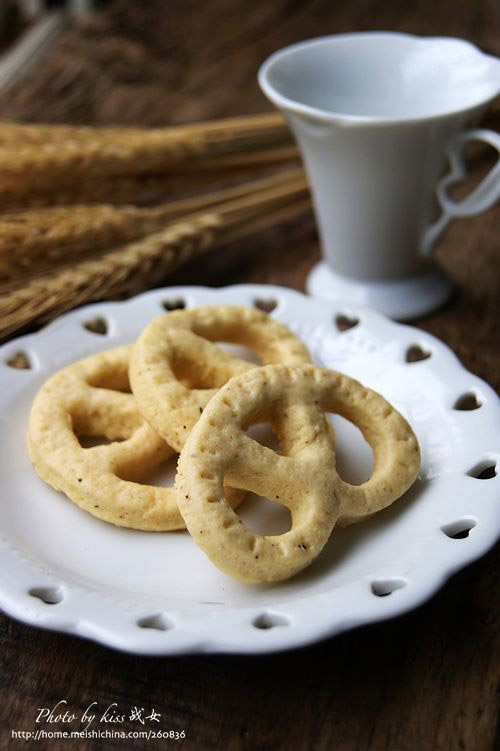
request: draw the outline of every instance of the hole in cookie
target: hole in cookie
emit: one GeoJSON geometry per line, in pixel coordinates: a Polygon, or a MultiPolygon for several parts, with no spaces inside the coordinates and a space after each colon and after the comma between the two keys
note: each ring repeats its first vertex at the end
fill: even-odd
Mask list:
{"type": "Polygon", "coordinates": [[[27,354],[22,351],[18,351],[11,356],[5,361],[8,366],[15,369],[32,369],[32,365],[30,360],[27,354]]]}
{"type": "Polygon", "coordinates": [[[335,323],[337,328],[341,333],[355,327],[359,324],[359,320],[357,317],[349,316],[345,314],[340,314],[335,317],[335,323]]]}
{"type": "Polygon", "coordinates": [[[83,323],[83,327],[87,330],[93,333],[103,336],[108,333],[108,325],[105,319],[99,316],[83,323]]]}
{"type": "Polygon", "coordinates": [[[479,463],[469,470],[466,474],[476,479],[484,480],[493,479],[497,474],[496,465],[496,461],[486,459],[479,463]]]}
{"type": "Polygon", "coordinates": [[[174,626],[167,617],[162,613],[158,613],[141,619],[137,621],[137,625],[141,628],[145,629],[149,629],[161,631],[165,631],[170,629],[174,626]]]}
{"type": "Polygon", "coordinates": [[[272,425],[269,423],[257,423],[252,425],[246,430],[246,434],[255,441],[261,445],[270,448],[276,452],[279,453],[282,449],[279,438],[273,429],[272,425]]]}
{"type": "Polygon", "coordinates": [[[247,528],[256,534],[261,535],[280,535],[289,531],[292,525],[291,516],[289,509],[280,503],[278,497],[272,502],[268,499],[249,492],[237,510],[238,515],[247,528]]]}
{"type": "Polygon", "coordinates": [[[289,626],[291,623],[291,619],[286,615],[267,611],[259,615],[252,621],[252,625],[256,628],[262,630],[266,630],[280,626],[289,626]]]}
{"type": "Polygon", "coordinates": [[[103,372],[87,378],[86,382],[92,387],[121,392],[124,393],[132,393],[127,369],[121,368],[110,369],[107,371],[103,372]]]}
{"type": "Polygon", "coordinates": [[[453,406],[455,410],[465,411],[469,411],[477,409],[481,407],[482,403],[474,392],[469,392],[464,394],[458,398],[453,406]]]}
{"type": "Polygon", "coordinates": [[[271,313],[277,306],[278,304],[277,300],[273,298],[255,298],[253,302],[254,307],[267,313],[271,313]]]}
{"type": "Polygon", "coordinates": [[[104,435],[86,435],[76,434],[81,447],[85,449],[93,448],[97,446],[104,445],[109,445],[113,443],[118,443],[123,442],[127,438],[121,437],[112,439],[104,435]]]}
{"type": "Polygon", "coordinates": [[[126,481],[139,483],[145,485],[170,488],[174,486],[178,456],[176,454],[160,462],[153,468],[145,470],[140,466],[134,467],[127,466],[126,468],[120,468],[116,473],[119,478],[126,481]]]}
{"type": "Polygon", "coordinates": [[[412,363],[425,360],[431,357],[431,352],[422,348],[420,345],[415,344],[409,347],[406,352],[405,359],[407,363],[412,363]]]}
{"type": "Polygon", "coordinates": [[[374,580],[371,584],[371,592],[378,597],[385,597],[391,595],[393,592],[406,586],[407,583],[405,579],[398,577],[388,577],[374,580]]]}
{"type": "Polygon", "coordinates": [[[28,592],[29,595],[40,600],[48,605],[54,605],[63,601],[63,591],[61,587],[33,587],[28,592]]]}
{"type": "Polygon", "coordinates": [[[472,529],[476,526],[477,522],[473,517],[465,517],[445,525],[441,527],[441,531],[448,537],[452,539],[464,539],[468,537],[472,529]]]}
{"type": "MultiPolygon", "coordinates": [[[[175,358],[171,358],[169,365],[176,379],[189,389],[205,390],[222,387],[234,373],[230,363],[225,362],[215,351],[213,360],[202,357],[198,359],[191,353],[178,350],[175,358]]],[[[255,354],[251,350],[239,346],[220,342],[214,342],[218,347],[238,359],[250,362],[254,365],[262,364],[255,354]]]]}
{"type": "Polygon", "coordinates": [[[167,299],[162,302],[162,306],[166,311],[170,311],[182,309],[186,309],[186,303],[184,299],[180,298],[174,298],[172,299],[167,299]]]}
{"type": "Polygon", "coordinates": [[[359,485],[367,481],[372,475],[374,464],[373,450],[364,437],[360,429],[353,423],[339,415],[329,413],[328,418],[334,429],[336,445],[336,467],[340,476],[344,481],[354,485],[359,485]]]}
{"type": "Polygon", "coordinates": [[[220,341],[216,342],[217,346],[237,358],[248,362],[255,365],[263,365],[262,359],[251,349],[242,345],[220,341]]]}

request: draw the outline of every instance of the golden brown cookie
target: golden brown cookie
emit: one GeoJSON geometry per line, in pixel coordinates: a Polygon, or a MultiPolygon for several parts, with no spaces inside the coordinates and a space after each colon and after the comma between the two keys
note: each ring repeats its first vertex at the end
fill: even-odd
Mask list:
{"type": "MultiPolygon", "coordinates": [[[[80,507],[99,518],[116,525],[149,531],[174,530],[185,527],[177,506],[174,489],[142,484],[141,479],[175,453],[140,414],[129,386],[128,373],[131,347],[126,346],[93,355],[58,372],[43,385],[34,400],[29,421],[28,446],[31,459],[39,476],[57,490],[61,490],[80,507]],[[98,445],[84,447],[92,438],[97,439],[98,445]]],[[[243,493],[227,491],[234,502],[242,499],[243,493]]]]}
{"type": "Polygon", "coordinates": [[[310,365],[295,366],[273,365],[251,370],[232,378],[210,401],[188,439],[179,459],[176,483],[179,507],[192,536],[212,561],[224,572],[243,582],[254,583],[282,580],[294,575],[312,562],[326,543],[335,524],[349,524],[363,519],[388,506],[408,489],[416,478],[421,463],[418,441],[406,420],[380,395],[345,375],[310,365]],[[368,482],[355,486],[343,481],[336,471],[334,441],[324,411],[338,413],[358,426],[374,451],[374,470],[368,482]],[[247,528],[225,500],[223,483],[253,492],[290,508],[292,521],[291,531],[275,536],[258,535],[247,528]],[[269,420],[279,438],[282,450],[279,454],[251,439],[244,431],[252,424],[269,420]]]}
{"type": "Polygon", "coordinates": [[[233,376],[256,367],[255,363],[236,357],[217,346],[215,342],[239,344],[250,349],[265,363],[284,363],[292,365],[310,362],[310,356],[304,344],[283,324],[278,322],[262,311],[253,308],[234,306],[207,306],[194,309],[174,311],[156,318],[144,330],[134,346],[131,360],[130,375],[131,385],[141,412],[160,435],[177,450],[181,450],[189,434],[211,397],[233,376]]]}

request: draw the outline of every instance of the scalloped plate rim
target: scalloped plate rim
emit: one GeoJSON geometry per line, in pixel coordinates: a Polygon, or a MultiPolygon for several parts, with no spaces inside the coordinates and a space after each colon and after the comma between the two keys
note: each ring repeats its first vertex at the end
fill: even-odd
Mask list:
{"type": "MultiPolygon", "coordinates": [[[[25,600],[12,597],[5,588],[3,565],[0,571],[0,605],[7,614],[26,624],[83,637],[122,651],[146,655],[166,655],[202,653],[229,653],[252,654],[275,652],[308,645],[350,629],[396,616],[410,611],[432,597],[451,576],[489,551],[500,536],[500,514],[496,514],[499,522],[477,544],[455,548],[462,554],[451,556],[445,566],[437,570],[431,568],[426,585],[411,589],[406,588],[389,598],[376,598],[384,607],[367,609],[357,608],[329,621],[320,618],[311,624],[299,621],[299,628],[272,628],[258,631],[247,619],[256,613],[256,606],[236,609],[236,618],[222,617],[230,622],[219,636],[208,637],[195,628],[173,628],[174,638],[165,640],[164,633],[142,628],[141,638],[137,640],[112,625],[108,628],[88,618],[70,618],[66,615],[59,615],[45,604],[34,601],[27,605],[25,600]],[[235,625],[241,629],[228,635],[223,634],[235,625]]],[[[241,284],[218,288],[189,285],[154,289],[127,300],[94,303],[77,308],[61,316],[36,332],[25,334],[0,346],[0,358],[4,359],[14,352],[24,349],[35,353],[44,340],[61,333],[75,320],[81,323],[92,314],[116,313],[119,318],[120,311],[158,302],[161,298],[206,295],[221,303],[228,294],[261,298],[281,296],[324,309],[325,313],[340,309],[350,315],[354,313],[384,331],[395,329],[434,348],[444,360],[441,366],[468,377],[491,398],[498,399],[492,388],[465,368],[450,348],[433,335],[406,324],[393,322],[381,314],[360,305],[339,299],[327,301],[310,298],[295,290],[274,285],[241,284]]],[[[11,551],[0,541],[0,561],[8,563],[11,551]]],[[[107,336],[95,340],[101,350],[107,342],[107,336]]],[[[304,602],[291,597],[299,612],[304,602]]],[[[314,594],[304,599],[324,599],[324,594],[314,594]]],[[[435,367],[432,358],[426,367],[435,367]]],[[[279,605],[274,610],[279,613],[283,606],[279,605]]],[[[0,396],[0,405],[5,401],[5,396],[0,396]]],[[[203,300],[197,304],[211,304],[203,300]]],[[[51,582],[49,571],[46,581],[51,582]]]]}

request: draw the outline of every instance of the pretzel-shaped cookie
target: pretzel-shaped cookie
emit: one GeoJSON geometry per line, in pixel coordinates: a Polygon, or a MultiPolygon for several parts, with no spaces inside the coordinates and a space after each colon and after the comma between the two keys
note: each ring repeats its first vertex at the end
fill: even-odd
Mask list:
{"type": "MultiPolygon", "coordinates": [[[[150,531],[181,530],[185,525],[178,509],[174,489],[141,484],[141,478],[175,453],[153,430],[139,412],[133,395],[129,392],[128,371],[131,347],[123,346],[91,356],[58,372],[45,383],[34,400],[29,422],[28,447],[31,459],[39,476],[57,490],[61,490],[80,507],[97,517],[115,525],[150,531]],[[82,437],[102,437],[110,443],[84,448],[78,439],[82,437]]],[[[240,501],[244,494],[237,491],[227,491],[233,503],[240,501]]]]}
{"type": "Polygon", "coordinates": [[[311,362],[305,345],[285,326],[258,309],[236,306],[207,306],[195,309],[174,311],[154,319],[144,330],[134,346],[130,370],[131,386],[141,412],[160,435],[178,451],[182,449],[189,433],[212,396],[233,376],[256,367],[254,364],[233,355],[216,346],[213,342],[222,341],[243,345],[254,351],[264,363],[284,363],[292,365],[311,362]]]}
{"type": "Polygon", "coordinates": [[[209,403],[186,443],[180,457],[176,482],[179,507],[191,535],[208,556],[222,571],[244,582],[251,583],[282,580],[295,574],[312,562],[326,543],[335,524],[348,524],[361,520],[386,507],[403,494],[415,480],[420,466],[420,454],[416,437],[405,419],[380,395],[343,374],[309,365],[295,366],[274,365],[252,370],[231,379],[209,403]],[[335,412],[357,424],[374,452],[374,470],[369,481],[355,487],[342,480],[336,471],[334,440],[324,412],[335,412]],[[288,507],[292,518],[292,530],[277,536],[258,535],[249,530],[229,506],[224,495],[223,482],[259,494],[288,507]],[[250,425],[264,420],[270,421],[280,440],[282,451],[281,455],[257,443],[244,432],[250,425]]]}

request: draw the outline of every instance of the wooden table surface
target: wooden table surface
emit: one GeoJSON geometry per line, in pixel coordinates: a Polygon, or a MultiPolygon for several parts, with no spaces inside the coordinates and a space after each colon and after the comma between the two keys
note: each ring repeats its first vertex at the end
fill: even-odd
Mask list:
{"type": "MultiPolygon", "coordinates": [[[[0,615],[0,747],[54,749],[182,748],[188,750],[318,749],[331,751],[492,751],[500,746],[497,717],[500,668],[499,547],[454,577],[427,604],[397,619],[365,627],[300,650],[258,657],[212,656],[145,658],[119,653],[75,637],[37,630],[0,615]],[[161,714],[161,728],[185,730],[186,738],[176,741],[111,740],[43,741],[12,740],[11,730],[33,731],[39,708],[54,706],[61,699],[78,715],[94,700],[102,711],[115,702],[117,711],[129,713],[134,706],[154,709],[161,714]]],[[[224,0],[201,4],[176,1],[164,5],[158,0],[141,9],[141,3],[116,3],[80,30],[69,30],[28,79],[0,99],[1,116],[36,121],[156,124],[262,111],[269,108],[254,82],[258,65],[271,51],[301,38],[349,30],[382,29],[462,36],[499,55],[500,10],[497,1],[382,3],[366,0],[340,5],[322,0],[246,4],[224,0]]],[[[499,214],[497,209],[451,226],[439,244],[436,259],[456,282],[456,296],[442,309],[415,323],[452,346],[465,365],[498,389],[500,383],[498,321],[499,301],[498,256],[499,214]]],[[[301,290],[310,267],[320,257],[312,216],[307,216],[232,246],[181,271],[167,283],[187,282],[219,285],[245,281],[282,284],[301,290]]],[[[138,722],[124,722],[123,729],[138,729],[138,722]]]]}

